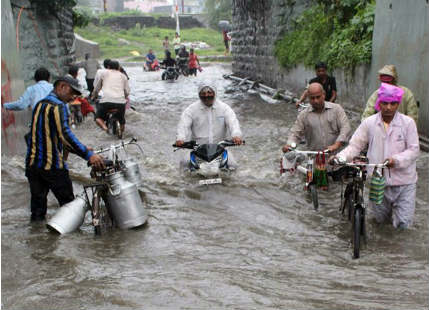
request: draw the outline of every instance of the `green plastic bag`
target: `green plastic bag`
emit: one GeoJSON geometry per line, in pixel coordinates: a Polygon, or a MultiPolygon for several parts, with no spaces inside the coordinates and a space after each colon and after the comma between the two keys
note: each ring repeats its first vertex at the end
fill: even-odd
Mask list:
{"type": "Polygon", "coordinates": [[[383,170],[379,171],[378,172],[378,168],[375,168],[372,176],[370,181],[369,190],[369,200],[374,202],[377,205],[381,205],[383,201],[384,197],[384,193],[385,185],[386,181],[383,175],[383,170]]]}

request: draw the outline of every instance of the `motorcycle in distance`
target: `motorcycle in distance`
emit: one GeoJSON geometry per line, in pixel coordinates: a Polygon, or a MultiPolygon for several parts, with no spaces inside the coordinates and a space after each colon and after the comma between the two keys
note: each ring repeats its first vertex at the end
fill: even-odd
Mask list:
{"type": "Polygon", "coordinates": [[[188,60],[189,62],[188,57],[181,57],[177,56],[177,64],[179,73],[184,75],[185,77],[189,75],[188,60]]]}
{"type": "Polygon", "coordinates": [[[84,192],[76,197],[73,201],[61,207],[52,218],[48,221],[47,226],[50,230],[62,234],[70,233],[76,230],[83,224],[87,211],[91,212],[92,220],[91,222],[96,234],[101,234],[115,227],[122,229],[127,229],[139,227],[145,224],[148,216],[144,204],[138,191],[138,187],[142,182],[140,171],[137,162],[128,157],[125,146],[130,145],[134,145],[138,147],[141,153],[144,153],[140,146],[136,143],[137,139],[133,138],[128,142],[122,142],[117,145],[112,145],[108,148],[95,151],[98,154],[110,152],[109,159],[104,159],[105,167],[99,171],[93,166],[90,175],[95,181],[88,184],[84,185],[84,192]],[[125,158],[118,156],[118,150],[123,151],[125,158]]]}
{"type": "MultiPolygon", "coordinates": [[[[220,176],[221,172],[227,173],[236,169],[228,164],[229,155],[226,147],[238,146],[232,140],[225,140],[218,143],[206,144],[197,145],[196,141],[190,141],[186,142],[181,146],[173,145],[176,149],[175,151],[179,149],[191,149],[189,161],[186,162],[185,171],[189,171],[190,173],[205,177],[205,179],[199,180],[198,184],[203,185],[218,184],[222,183],[222,179],[220,176]]],[[[243,145],[246,143],[243,140],[243,145]]]]}
{"type": "Polygon", "coordinates": [[[178,79],[179,75],[178,70],[177,71],[176,67],[161,67],[166,70],[162,73],[162,80],[165,80],[173,82],[173,81],[178,79]]]}

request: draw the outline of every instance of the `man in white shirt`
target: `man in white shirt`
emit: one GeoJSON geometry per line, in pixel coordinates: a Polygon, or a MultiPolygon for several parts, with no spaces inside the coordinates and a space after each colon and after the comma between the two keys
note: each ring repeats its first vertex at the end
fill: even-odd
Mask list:
{"type": "Polygon", "coordinates": [[[108,111],[112,109],[117,109],[116,117],[117,117],[121,125],[121,131],[123,134],[125,127],[125,108],[128,97],[130,93],[130,90],[127,77],[119,71],[119,62],[115,61],[110,61],[110,69],[102,71],[99,78],[94,86],[94,92],[92,96],[93,98],[97,97],[100,90],[103,92],[103,96],[100,100],[97,108],[96,117],[96,122],[99,127],[108,132],[108,129],[105,123],[108,111]]]}
{"type": "Polygon", "coordinates": [[[185,140],[195,140],[198,144],[217,143],[231,136],[234,143],[238,145],[242,145],[242,134],[239,123],[235,113],[230,106],[221,101],[216,98],[216,91],[214,87],[208,86],[204,86],[199,89],[199,100],[195,102],[185,109],[178,124],[176,139],[176,145],[180,146],[184,144],[185,140]]]}

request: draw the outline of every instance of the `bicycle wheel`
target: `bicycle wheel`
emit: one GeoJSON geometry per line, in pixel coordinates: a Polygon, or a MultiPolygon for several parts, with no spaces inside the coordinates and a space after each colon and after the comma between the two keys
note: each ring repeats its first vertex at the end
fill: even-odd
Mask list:
{"type": "Polygon", "coordinates": [[[317,191],[316,186],[315,184],[310,184],[309,187],[310,192],[313,204],[315,210],[318,210],[319,205],[318,202],[318,195],[317,191]]]}
{"type": "Polygon", "coordinates": [[[353,258],[356,259],[360,257],[360,239],[362,231],[362,219],[363,213],[362,215],[362,210],[359,206],[358,208],[355,208],[355,210],[353,220],[353,258]]]}
{"type": "Polygon", "coordinates": [[[107,231],[107,230],[113,226],[112,222],[104,201],[102,197],[101,191],[96,191],[93,197],[92,204],[92,221],[94,229],[96,235],[100,235],[107,231]]]}
{"type": "Polygon", "coordinates": [[[122,139],[122,132],[121,127],[119,121],[115,119],[113,126],[114,128],[114,135],[115,135],[119,138],[117,139],[122,139]]]}

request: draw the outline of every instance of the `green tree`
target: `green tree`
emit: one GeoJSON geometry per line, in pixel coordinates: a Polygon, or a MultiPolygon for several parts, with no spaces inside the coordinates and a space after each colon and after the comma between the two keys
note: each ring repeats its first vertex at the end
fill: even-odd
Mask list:
{"type": "Polygon", "coordinates": [[[208,18],[210,27],[214,28],[218,28],[218,22],[221,20],[227,20],[231,22],[232,18],[232,0],[206,0],[205,5],[205,9],[208,15],[208,18]]]}

